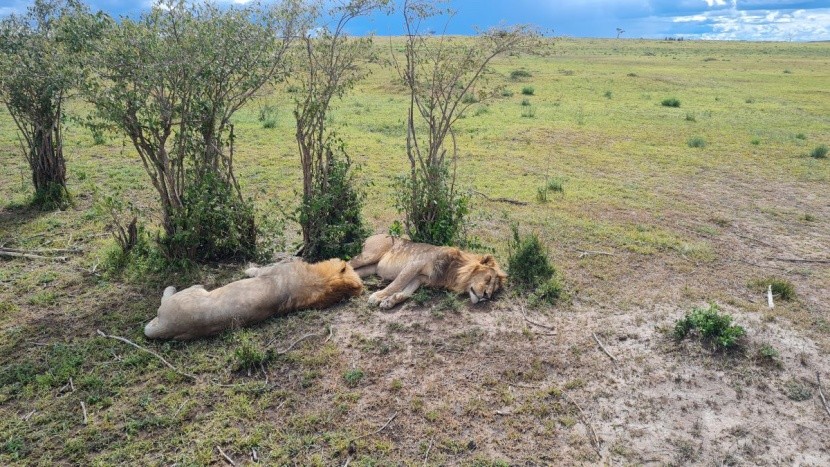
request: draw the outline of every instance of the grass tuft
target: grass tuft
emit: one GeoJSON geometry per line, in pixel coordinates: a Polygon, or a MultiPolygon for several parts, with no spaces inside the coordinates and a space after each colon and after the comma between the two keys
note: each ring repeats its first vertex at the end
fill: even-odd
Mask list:
{"type": "Polygon", "coordinates": [[[829,151],[828,146],[824,145],[821,145],[817,147],[810,153],[810,157],[817,159],[823,159],[827,158],[828,152],[829,151]]]}
{"type": "Polygon", "coordinates": [[[667,107],[676,107],[674,108],[680,107],[681,104],[679,100],[675,98],[666,98],[661,101],[661,105],[667,107]]]}
{"type": "Polygon", "coordinates": [[[534,87],[530,86],[526,86],[522,88],[522,94],[525,95],[531,96],[535,94],[535,90],[534,87]]]}
{"type": "Polygon", "coordinates": [[[706,142],[702,137],[696,136],[695,137],[691,137],[687,142],[688,146],[691,148],[703,148],[706,146],[706,142]]]}

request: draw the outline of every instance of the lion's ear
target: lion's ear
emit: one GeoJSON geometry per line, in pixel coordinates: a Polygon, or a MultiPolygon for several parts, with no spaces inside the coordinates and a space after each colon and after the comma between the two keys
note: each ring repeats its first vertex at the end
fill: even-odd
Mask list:
{"type": "Polygon", "coordinates": [[[348,267],[348,263],[346,263],[344,262],[342,269],[340,271],[341,274],[344,274],[346,271],[348,267]]]}
{"type": "Polygon", "coordinates": [[[485,255],[481,258],[480,263],[487,266],[496,266],[496,264],[495,260],[492,255],[488,254],[486,255],[485,255]]]}

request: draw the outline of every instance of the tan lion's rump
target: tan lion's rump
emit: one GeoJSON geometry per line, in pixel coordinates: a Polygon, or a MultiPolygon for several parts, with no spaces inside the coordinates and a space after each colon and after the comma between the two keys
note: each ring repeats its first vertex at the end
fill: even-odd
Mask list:
{"type": "Polygon", "coordinates": [[[211,291],[205,290],[203,286],[197,285],[176,293],[172,287],[165,292],[157,316],[145,326],[145,336],[152,338],[186,340],[218,333],[228,329],[246,326],[279,315],[300,309],[328,307],[344,299],[361,294],[362,280],[347,263],[338,258],[314,264],[310,264],[298,261],[245,271],[253,277],[237,281],[211,291]]]}

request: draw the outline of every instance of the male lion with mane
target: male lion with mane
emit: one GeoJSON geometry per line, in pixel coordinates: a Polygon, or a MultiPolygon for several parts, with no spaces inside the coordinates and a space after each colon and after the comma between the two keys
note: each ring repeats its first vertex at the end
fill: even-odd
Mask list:
{"type": "Polygon", "coordinates": [[[387,309],[391,308],[412,296],[421,285],[438,288],[448,289],[457,293],[468,293],[473,304],[489,299],[501,288],[507,275],[501,270],[492,255],[479,255],[462,251],[457,248],[434,246],[381,234],[369,237],[365,242],[362,253],[348,262],[362,279],[375,273],[383,279],[393,281],[384,289],[373,293],[368,300],[370,305],[379,304],[380,308],[387,309]]]}
{"type": "Polygon", "coordinates": [[[251,278],[236,281],[208,292],[202,285],[195,285],[177,293],[175,287],[171,286],[165,289],[157,316],[145,326],[144,333],[149,338],[186,340],[218,333],[226,329],[240,327],[261,321],[276,315],[282,315],[295,310],[313,308],[322,309],[348,298],[359,295],[362,291],[362,281],[350,265],[338,258],[311,264],[298,261],[245,270],[245,274],[251,278]]]}

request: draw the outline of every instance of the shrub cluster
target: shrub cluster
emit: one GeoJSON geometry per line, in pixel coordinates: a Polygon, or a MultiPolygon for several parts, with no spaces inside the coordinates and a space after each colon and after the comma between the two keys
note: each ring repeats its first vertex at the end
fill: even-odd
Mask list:
{"type": "Polygon", "coordinates": [[[675,339],[682,340],[693,332],[698,333],[701,339],[714,345],[716,349],[730,349],[738,345],[739,341],[746,333],[745,329],[741,326],[732,324],[733,319],[729,314],[720,314],[718,304],[710,303],[707,307],[697,308],[675,323],[674,333],[675,339]]]}
{"type": "Polygon", "coordinates": [[[518,224],[512,227],[512,240],[508,242],[509,254],[507,268],[511,284],[521,291],[532,293],[532,299],[553,303],[562,296],[563,288],[560,281],[556,276],[556,270],[549,261],[547,249],[535,233],[520,235],[518,224]]]}

